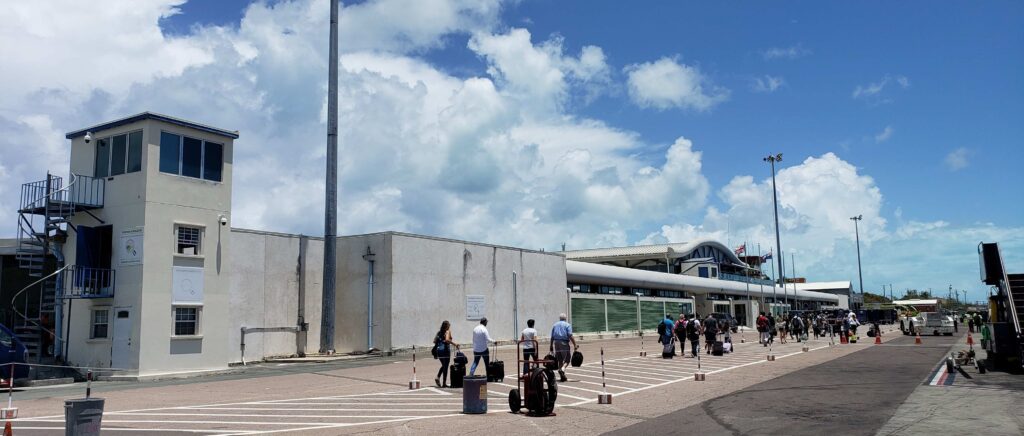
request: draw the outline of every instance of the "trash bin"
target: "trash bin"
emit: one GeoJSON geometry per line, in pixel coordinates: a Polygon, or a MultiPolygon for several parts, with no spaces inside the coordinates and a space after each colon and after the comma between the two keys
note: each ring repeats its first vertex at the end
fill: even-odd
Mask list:
{"type": "Polygon", "coordinates": [[[100,398],[84,398],[82,399],[71,399],[65,401],[65,420],[66,436],[100,436],[101,422],[104,404],[104,399],[100,398]]]}
{"type": "Polygon", "coordinates": [[[463,382],[463,413],[468,414],[483,414],[487,413],[487,380],[486,376],[466,376],[463,382]]]}

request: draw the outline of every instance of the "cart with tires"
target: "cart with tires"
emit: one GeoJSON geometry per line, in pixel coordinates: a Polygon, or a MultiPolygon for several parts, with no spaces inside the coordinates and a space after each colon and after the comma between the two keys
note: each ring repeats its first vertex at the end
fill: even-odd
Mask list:
{"type": "MultiPolygon", "coordinates": [[[[518,413],[525,408],[527,416],[548,416],[553,415],[557,393],[557,383],[554,372],[557,367],[554,357],[550,355],[538,361],[523,360],[520,348],[521,342],[517,340],[517,361],[516,372],[519,373],[517,379],[517,387],[509,392],[509,406],[512,413],[518,413]],[[524,375],[521,371],[525,364],[527,370],[524,375]]],[[[539,350],[539,345],[536,340],[532,340],[535,350],[539,350]]]]}

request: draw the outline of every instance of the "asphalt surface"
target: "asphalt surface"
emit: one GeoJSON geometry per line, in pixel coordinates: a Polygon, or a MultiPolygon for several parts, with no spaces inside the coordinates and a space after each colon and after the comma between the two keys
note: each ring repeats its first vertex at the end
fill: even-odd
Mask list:
{"type": "Polygon", "coordinates": [[[659,434],[744,435],[820,435],[824,434],[873,435],[890,419],[896,410],[916,388],[922,385],[948,350],[961,337],[929,337],[923,345],[915,345],[912,337],[903,337],[882,345],[874,346],[833,361],[799,370],[777,378],[609,433],[615,435],[659,434]]]}

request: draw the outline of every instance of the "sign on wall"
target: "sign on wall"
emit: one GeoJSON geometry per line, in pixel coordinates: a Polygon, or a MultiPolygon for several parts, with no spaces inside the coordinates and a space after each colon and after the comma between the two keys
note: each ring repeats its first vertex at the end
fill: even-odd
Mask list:
{"type": "Polygon", "coordinates": [[[479,320],[485,317],[486,303],[485,295],[466,295],[466,304],[467,320],[479,320]]]}
{"type": "Polygon", "coordinates": [[[141,265],[143,262],[143,236],[144,234],[143,227],[126,229],[121,231],[119,251],[120,249],[119,261],[120,265],[141,265]]]}
{"type": "Polygon", "coordinates": [[[194,304],[203,302],[203,291],[204,287],[203,276],[204,269],[200,267],[184,267],[176,266],[172,268],[172,302],[176,304],[194,304]]]}

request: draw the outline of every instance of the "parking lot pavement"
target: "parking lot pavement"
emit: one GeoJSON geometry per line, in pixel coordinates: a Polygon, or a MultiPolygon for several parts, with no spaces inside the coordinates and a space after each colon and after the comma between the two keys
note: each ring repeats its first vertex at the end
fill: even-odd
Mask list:
{"type": "MultiPolygon", "coordinates": [[[[477,419],[461,414],[461,391],[431,388],[408,390],[402,387],[411,375],[411,362],[399,361],[389,364],[327,371],[320,366],[316,372],[211,382],[106,391],[107,405],[103,420],[103,431],[167,434],[259,434],[281,432],[300,434],[331,434],[371,431],[397,432],[414,428],[423,433],[451,433],[453,426],[466,425],[465,433],[474,428],[516,430],[533,418],[510,414],[507,404],[508,391],[516,387],[514,350],[504,346],[496,356],[505,361],[507,378],[501,383],[488,383],[488,416],[477,419]]],[[[587,360],[582,367],[568,369],[569,382],[559,384],[558,415],[564,419],[545,421],[551,429],[561,426],[578,430],[599,423],[604,430],[621,427],[644,417],[618,418],[608,415],[591,420],[598,394],[606,391],[616,397],[618,413],[628,415],[638,413],[631,404],[653,414],[661,409],[641,406],[649,394],[664,395],[678,383],[691,381],[698,368],[712,379],[721,373],[736,372],[736,380],[747,378],[747,369],[767,364],[769,349],[752,342],[741,343],[743,336],[735,335],[736,350],[721,357],[702,354],[700,359],[688,358],[661,359],[659,344],[644,343],[648,357],[640,357],[640,341],[636,338],[580,342],[587,360]],[[602,348],[605,353],[604,380],[599,356],[602,348]]],[[[803,343],[775,344],[770,350],[779,362],[772,362],[773,371],[784,371],[870,346],[869,342],[841,347],[830,347],[828,340],[813,340],[803,343]]],[[[15,422],[17,434],[59,434],[63,428],[62,398],[52,397],[21,402],[23,417],[15,422]]],[[[420,374],[434,374],[436,361],[420,362],[420,374]]],[[[710,382],[705,386],[728,389],[724,384],[710,382]]],[[[757,371],[756,377],[771,376],[771,371],[757,371]]],[[[538,427],[537,434],[549,431],[538,427]]],[[[433,382],[423,379],[424,387],[433,382]]]]}

